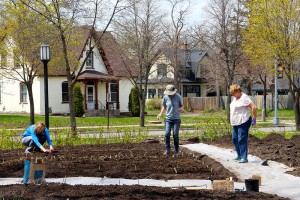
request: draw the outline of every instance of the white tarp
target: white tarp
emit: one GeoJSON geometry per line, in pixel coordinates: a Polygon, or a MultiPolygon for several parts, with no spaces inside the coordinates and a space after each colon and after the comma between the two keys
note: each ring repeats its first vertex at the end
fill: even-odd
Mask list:
{"type": "Polygon", "coordinates": [[[296,177],[285,173],[285,172],[294,170],[292,168],[280,163],[272,161],[268,161],[269,166],[261,165],[263,161],[259,158],[255,156],[249,155],[248,158],[249,163],[241,163],[232,160],[236,155],[235,151],[201,143],[197,144],[193,144],[183,145],[185,147],[193,151],[205,154],[219,162],[226,168],[235,174],[238,178],[242,180],[250,178],[254,175],[258,175],[262,177],[262,184],[259,188],[259,191],[272,194],[276,194],[282,197],[287,197],[287,198],[300,200],[300,177],[296,177]]]}

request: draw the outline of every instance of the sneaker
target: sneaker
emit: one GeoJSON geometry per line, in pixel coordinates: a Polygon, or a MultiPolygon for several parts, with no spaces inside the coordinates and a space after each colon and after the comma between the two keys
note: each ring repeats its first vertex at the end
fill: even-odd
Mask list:
{"type": "Polygon", "coordinates": [[[170,155],[170,151],[167,151],[167,149],[164,153],[164,155],[169,156],[170,155]]]}
{"type": "Polygon", "coordinates": [[[243,159],[243,158],[238,162],[241,163],[247,163],[248,161],[248,159],[243,159]]]}
{"type": "Polygon", "coordinates": [[[180,156],[181,154],[181,152],[179,151],[175,151],[174,154],[174,156],[180,156]]]}
{"type": "Polygon", "coordinates": [[[241,157],[239,156],[237,156],[232,159],[236,161],[241,159],[241,157]]]}
{"type": "Polygon", "coordinates": [[[27,150],[25,150],[26,155],[27,154],[31,154],[31,152],[27,150]]]}

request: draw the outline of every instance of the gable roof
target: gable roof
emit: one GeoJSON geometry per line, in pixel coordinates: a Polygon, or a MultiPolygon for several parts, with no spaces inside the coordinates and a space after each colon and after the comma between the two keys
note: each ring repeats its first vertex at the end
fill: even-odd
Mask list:
{"type": "MultiPolygon", "coordinates": [[[[100,39],[100,41],[96,48],[98,48],[106,68],[109,76],[126,77],[137,76],[137,69],[134,64],[125,54],[122,50],[120,46],[114,38],[111,32],[107,32],[95,31],[92,26],[83,26],[79,28],[81,41],[78,44],[71,47],[75,59],[78,60],[83,56],[83,52],[85,51],[86,45],[90,37],[94,37],[95,41],[96,40],[100,39]]],[[[61,67],[53,72],[49,71],[49,76],[66,76],[65,67],[61,67]]],[[[81,73],[81,74],[85,71],[82,71],[81,73]]],[[[106,74],[101,74],[104,76],[106,74]]],[[[85,72],[88,73],[90,72],[85,72]]]]}
{"type": "Polygon", "coordinates": [[[122,50],[120,45],[117,42],[111,33],[112,32],[96,32],[96,38],[102,37],[98,46],[100,53],[105,64],[107,68],[109,74],[121,77],[122,76],[128,76],[126,77],[133,76],[133,77],[137,76],[137,69],[135,65],[125,54],[122,50]]]}
{"type": "MultiPolygon", "coordinates": [[[[202,60],[204,56],[208,54],[208,52],[204,50],[192,49],[177,49],[177,56],[179,64],[184,66],[192,68],[193,73],[196,73],[198,69],[199,66],[199,62],[202,60]]],[[[167,58],[168,59],[171,61],[173,60],[173,53],[172,49],[163,49],[162,52],[167,58]]]]}

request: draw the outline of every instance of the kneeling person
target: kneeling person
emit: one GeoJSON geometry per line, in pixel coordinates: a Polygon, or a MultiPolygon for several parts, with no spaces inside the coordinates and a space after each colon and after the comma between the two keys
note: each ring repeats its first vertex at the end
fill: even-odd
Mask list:
{"type": "Polygon", "coordinates": [[[29,126],[22,136],[22,144],[26,146],[27,147],[25,151],[25,153],[29,153],[34,150],[38,150],[38,149],[44,152],[50,152],[54,151],[54,150],[50,136],[49,131],[46,127],[44,123],[40,122],[38,122],[34,125],[29,126]],[[49,144],[49,149],[44,148],[43,145],[47,140],[48,146],[49,144]]]}

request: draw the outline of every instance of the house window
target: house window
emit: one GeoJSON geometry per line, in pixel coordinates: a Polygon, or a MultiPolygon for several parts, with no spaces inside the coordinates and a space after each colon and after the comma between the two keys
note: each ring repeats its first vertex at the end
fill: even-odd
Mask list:
{"type": "Polygon", "coordinates": [[[167,66],[164,64],[158,64],[157,69],[157,78],[159,78],[167,76],[167,66]]]}
{"type": "Polygon", "coordinates": [[[183,85],[183,97],[200,97],[200,86],[198,85],[183,85]]]}
{"type": "Polygon", "coordinates": [[[1,63],[0,61],[1,67],[3,67],[3,68],[8,66],[6,66],[7,64],[7,58],[6,54],[1,54],[1,58],[0,56],[1,61],[1,63]]]}
{"type": "Polygon", "coordinates": [[[86,54],[87,58],[86,63],[86,67],[89,68],[94,68],[93,65],[93,50],[89,55],[89,51],[87,51],[86,54]]]}
{"type": "Polygon", "coordinates": [[[21,83],[20,86],[20,103],[27,103],[27,86],[23,83],[21,83]]]}
{"type": "Polygon", "coordinates": [[[113,82],[110,83],[110,88],[111,100],[110,98],[111,102],[117,102],[118,98],[117,100],[118,94],[118,87],[117,83],[113,82]]]}
{"type": "Polygon", "coordinates": [[[62,85],[62,102],[69,102],[68,89],[68,83],[67,82],[63,82],[62,85]]]}
{"type": "Polygon", "coordinates": [[[156,89],[148,89],[148,99],[150,99],[154,98],[156,93],[156,89]]]}
{"type": "Polygon", "coordinates": [[[158,89],[158,98],[163,98],[164,94],[164,89],[158,89]]]}

